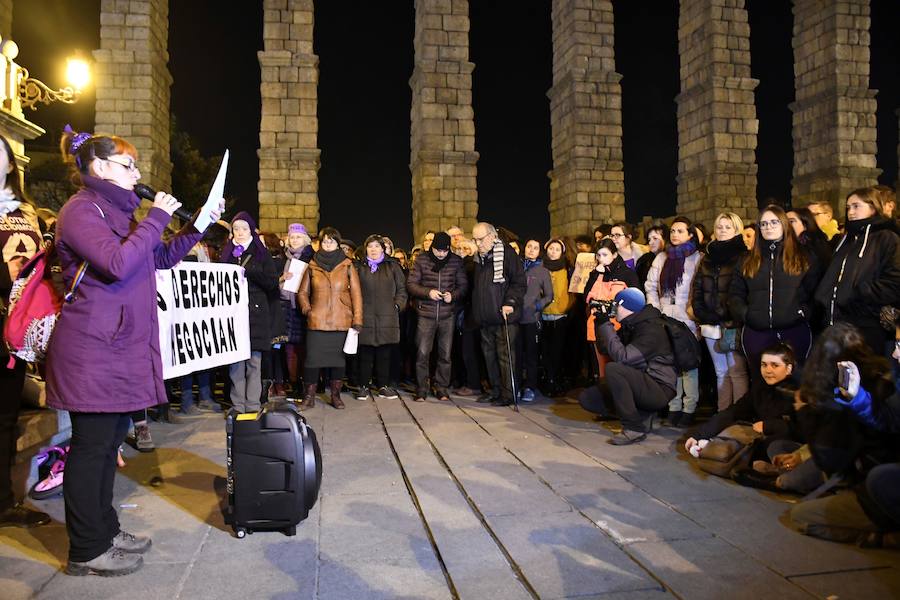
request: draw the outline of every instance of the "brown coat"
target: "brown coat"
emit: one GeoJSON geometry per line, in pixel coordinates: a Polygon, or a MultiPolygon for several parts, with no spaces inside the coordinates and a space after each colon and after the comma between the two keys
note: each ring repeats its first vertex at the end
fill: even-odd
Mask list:
{"type": "Polygon", "coordinates": [[[326,271],[313,260],[304,273],[297,296],[301,312],[308,318],[308,330],[325,331],[346,331],[353,325],[361,326],[363,322],[363,302],[358,273],[349,259],[345,259],[330,272],[326,271]]]}

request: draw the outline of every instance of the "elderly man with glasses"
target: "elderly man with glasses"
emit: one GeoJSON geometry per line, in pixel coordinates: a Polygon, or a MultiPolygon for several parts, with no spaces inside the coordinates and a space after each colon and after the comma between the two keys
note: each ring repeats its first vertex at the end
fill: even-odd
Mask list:
{"type": "Polygon", "coordinates": [[[496,406],[508,406],[514,402],[513,390],[515,382],[511,379],[515,371],[514,356],[509,349],[515,346],[523,300],[527,285],[523,264],[511,247],[499,240],[495,227],[488,223],[477,223],[473,229],[472,236],[478,250],[475,260],[475,266],[472,302],[473,317],[481,327],[481,343],[491,388],[490,392],[479,398],[479,402],[492,404],[496,406]]]}

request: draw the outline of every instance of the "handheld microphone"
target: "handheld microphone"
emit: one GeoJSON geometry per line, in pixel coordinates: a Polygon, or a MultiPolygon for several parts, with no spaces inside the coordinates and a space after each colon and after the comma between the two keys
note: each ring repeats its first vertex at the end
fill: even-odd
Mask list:
{"type": "MultiPolygon", "coordinates": [[[[132,191],[141,198],[154,202],[157,192],[147,185],[138,183],[134,187],[132,191]]],[[[174,215],[186,223],[191,221],[194,218],[192,214],[182,207],[180,207],[174,210],[174,215]]]]}

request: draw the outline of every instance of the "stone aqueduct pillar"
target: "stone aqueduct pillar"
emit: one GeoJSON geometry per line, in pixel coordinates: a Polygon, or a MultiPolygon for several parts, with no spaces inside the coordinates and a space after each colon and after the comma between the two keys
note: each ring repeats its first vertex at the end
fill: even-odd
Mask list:
{"type": "Polygon", "coordinates": [[[811,201],[828,201],[842,213],[846,194],[856,188],[875,184],[881,170],[876,168],[876,90],[869,89],[869,39],[870,13],[869,0],[843,0],[839,2],[820,0],[794,0],[793,46],[796,99],[791,106],[793,113],[793,141],[795,158],[792,183],[792,195],[795,205],[803,205],[811,201]]]}
{"type": "Polygon", "coordinates": [[[620,75],[615,71],[613,6],[611,0],[553,0],[551,12],[553,49],[553,86],[549,91],[551,115],[553,168],[550,174],[550,222],[552,235],[573,235],[585,233],[596,224],[625,219],[620,75]]]}
{"type": "MultiPolygon", "coordinates": [[[[678,210],[696,219],[710,219],[719,208],[729,207],[745,216],[755,203],[757,120],[752,96],[758,82],[750,77],[749,30],[744,0],[681,0],[679,26],[682,90],[677,99],[679,139],[678,210]]],[[[848,190],[877,182],[874,90],[869,89],[869,0],[793,0],[796,102],[792,104],[795,159],[792,196],[796,205],[826,199],[839,209],[848,190]]],[[[550,90],[553,168],[549,174],[551,227],[554,234],[582,233],[597,223],[624,218],[620,74],[615,72],[612,0],[552,0],[553,86],[550,90]]],[[[411,155],[414,235],[460,223],[469,230],[477,215],[476,162],[471,88],[474,65],[468,60],[468,0],[415,0],[415,68],[412,76],[411,155]]],[[[264,0],[264,50],[258,54],[262,69],[259,192],[261,227],[282,232],[290,221],[304,222],[311,231],[318,225],[317,58],[313,52],[313,0],[264,0]]],[[[168,188],[171,180],[168,131],[171,76],[167,69],[167,0],[101,0],[101,49],[94,51],[97,87],[96,130],[126,136],[139,149],[144,176],[153,187],[168,188]]],[[[10,32],[12,0],[0,0],[0,36],[10,32]]]]}
{"type": "Polygon", "coordinates": [[[317,146],[318,121],[317,112],[318,58],[313,52],[314,0],[264,0],[264,50],[258,53],[261,69],[261,86],[262,110],[260,126],[259,177],[258,181],[260,229],[283,234],[291,222],[302,222],[312,234],[317,230],[319,218],[318,171],[320,164],[320,151],[317,146]]]}
{"type": "Polygon", "coordinates": [[[710,222],[722,210],[738,213],[742,218],[755,213],[757,176],[756,151],[758,126],[754,101],[754,90],[759,82],[750,76],[750,46],[748,16],[743,0],[681,0],[678,31],[680,62],[681,93],[676,97],[678,134],[677,212],[699,221],[710,222]]]}
{"type": "Polygon", "coordinates": [[[469,61],[469,0],[415,0],[414,70],[409,82],[412,89],[410,159],[414,240],[419,241],[427,230],[444,230],[456,224],[469,233],[476,222],[478,208],[476,180],[478,154],[475,150],[474,112],[472,106],[472,73],[475,65],[469,61]]]}
{"type": "Polygon", "coordinates": [[[142,180],[155,189],[171,189],[171,169],[169,131],[170,88],[173,80],[167,68],[168,56],[168,0],[102,0],[100,11],[100,49],[93,51],[96,88],[96,114],[95,131],[121,136],[132,142],[138,151],[142,180]]]}

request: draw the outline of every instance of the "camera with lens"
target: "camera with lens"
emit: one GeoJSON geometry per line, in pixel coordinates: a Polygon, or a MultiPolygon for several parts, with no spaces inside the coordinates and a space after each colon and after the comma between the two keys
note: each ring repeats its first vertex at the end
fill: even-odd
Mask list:
{"type": "Polygon", "coordinates": [[[611,318],[615,317],[617,303],[613,300],[595,299],[591,299],[588,304],[593,313],[598,324],[607,321],[611,318]]]}

